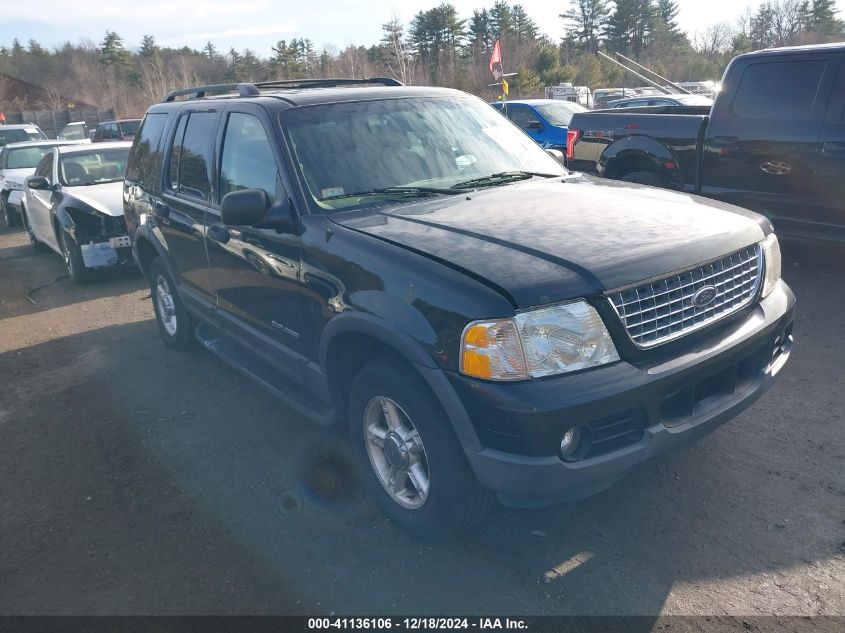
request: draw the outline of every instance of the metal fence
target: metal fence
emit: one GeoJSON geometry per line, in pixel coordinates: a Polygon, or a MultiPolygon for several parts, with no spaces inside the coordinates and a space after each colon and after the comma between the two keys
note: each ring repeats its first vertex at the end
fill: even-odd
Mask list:
{"type": "Polygon", "coordinates": [[[34,123],[50,138],[55,138],[65,125],[71,122],[84,121],[90,129],[96,128],[97,124],[103,121],[113,120],[115,117],[113,109],[102,110],[95,108],[75,108],[55,111],[43,110],[36,111],[32,110],[4,111],[7,124],[34,123]]]}

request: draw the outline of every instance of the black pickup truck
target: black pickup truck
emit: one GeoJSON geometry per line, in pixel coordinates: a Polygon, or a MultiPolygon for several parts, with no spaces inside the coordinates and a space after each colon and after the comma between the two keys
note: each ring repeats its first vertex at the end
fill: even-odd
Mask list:
{"type": "Polygon", "coordinates": [[[845,241],[845,44],[840,44],[763,50],[734,58],[725,71],[721,88],[711,112],[687,113],[654,112],[647,108],[577,113],[570,123],[567,147],[568,165],[573,169],[610,178],[660,186],[712,197],[760,212],[773,220],[777,232],[845,241]]]}

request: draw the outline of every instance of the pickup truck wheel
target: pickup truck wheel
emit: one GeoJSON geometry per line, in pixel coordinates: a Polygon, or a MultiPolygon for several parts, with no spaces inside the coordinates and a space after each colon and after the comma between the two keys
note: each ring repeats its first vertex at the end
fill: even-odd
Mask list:
{"type": "Polygon", "coordinates": [[[150,275],[151,293],[156,319],[160,333],[165,343],[173,349],[186,350],[194,346],[194,319],[187,310],[179,295],[174,282],[159,260],[155,259],[150,266],[150,275]]]}
{"type": "Polygon", "coordinates": [[[79,285],[89,284],[92,280],[92,271],[85,266],[80,247],[74,239],[65,231],[61,231],[61,248],[67,269],[68,275],[73,283],[79,285]]]}
{"type": "Polygon", "coordinates": [[[621,177],[620,180],[629,182],[658,187],[666,187],[668,184],[668,180],[659,172],[642,170],[630,172],[621,177]]]}
{"type": "Polygon", "coordinates": [[[493,494],[480,487],[468,464],[448,419],[420,376],[399,359],[382,357],[368,363],[356,377],[351,388],[349,415],[353,442],[361,462],[372,476],[363,476],[371,492],[387,515],[395,522],[423,536],[442,537],[479,524],[492,506],[493,494]]]}

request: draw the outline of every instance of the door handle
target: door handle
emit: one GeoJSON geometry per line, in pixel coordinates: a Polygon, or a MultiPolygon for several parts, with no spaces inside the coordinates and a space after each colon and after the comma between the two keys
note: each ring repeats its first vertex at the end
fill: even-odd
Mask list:
{"type": "Polygon", "coordinates": [[[231,237],[229,231],[224,226],[215,224],[217,225],[208,226],[207,233],[208,238],[223,244],[227,244],[231,237]]]}
{"type": "Polygon", "coordinates": [[[838,157],[845,157],[845,142],[824,142],[822,148],[822,152],[825,156],[838,157]]]}

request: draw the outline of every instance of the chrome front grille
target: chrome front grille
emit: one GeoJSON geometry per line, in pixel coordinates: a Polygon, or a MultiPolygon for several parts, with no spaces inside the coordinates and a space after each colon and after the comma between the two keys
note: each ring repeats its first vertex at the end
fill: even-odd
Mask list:
{"type": "Polygon", "coordinates": [[[758,246],[753,245],[711,263],[635,287],[610,293],[609,299],[635,345],[644,348],[656,346],[702,328],[747,306],[755,299],[762,275],[762,255],[758,246]],[[707,286],[716,289],[701,292],[707,286]],[[693,302],[698,295],[698,305],[693,302]],[[714,297],[704,305],[709,296],[714,297]]]}

